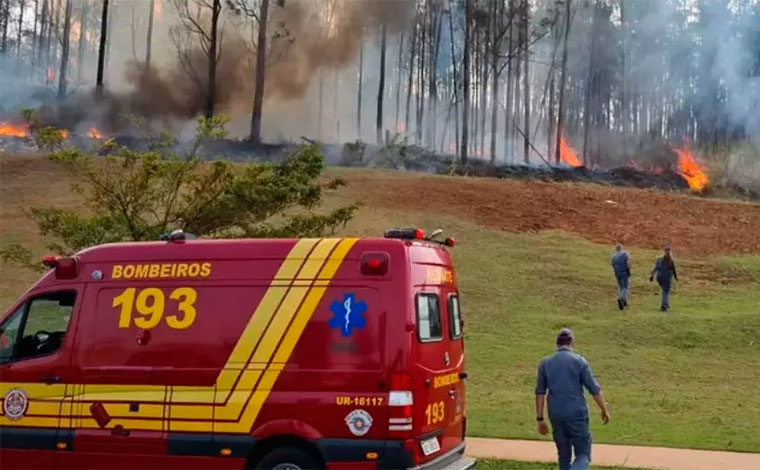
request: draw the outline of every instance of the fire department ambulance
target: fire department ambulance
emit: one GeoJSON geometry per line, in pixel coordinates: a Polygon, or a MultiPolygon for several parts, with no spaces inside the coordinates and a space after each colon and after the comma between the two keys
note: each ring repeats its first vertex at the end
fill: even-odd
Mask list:
{"type": "Polygon", "coordinates": [[[415,229],[395,229],[381,239],[193,240],[178,231],[164,241],[110,244],[87,249],[71,257],[44,257],[52,269],[7,312],[0,324],[0,365],[2,408],[0,419],[0,460],[3,468],[260,468],[290,470],[320,468],[338,469],[417,468],[465,470],[475,463],[463,456],[466,430],[464,345],[457,281],[447,246],[454,246],[452,238],[440,243],[415,229]]]}

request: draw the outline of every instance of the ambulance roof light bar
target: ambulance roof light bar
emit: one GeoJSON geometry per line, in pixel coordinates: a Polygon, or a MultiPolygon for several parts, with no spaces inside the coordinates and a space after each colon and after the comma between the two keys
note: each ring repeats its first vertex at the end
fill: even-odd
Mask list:
{"type": "Polygon", "coordinates": [[[423,230],[414,228],[392,228],[385,231],[384,236],[386,238],[390,238],[412,240],[425,240],[425,235],[423,230]]]}
{"type": "Polygon", "coordinates": [[[421,240],[438,243],[450,247],[454,247],[456,242],[454,238],[447,238],[442,241],[435,239],[443,234],[443,230],[437,229],[428,236],[426,237],[423,230],[414,228],[392,228],[385,231],[384,236],[385,238],[389,238],[409,240],[421,240]]]}

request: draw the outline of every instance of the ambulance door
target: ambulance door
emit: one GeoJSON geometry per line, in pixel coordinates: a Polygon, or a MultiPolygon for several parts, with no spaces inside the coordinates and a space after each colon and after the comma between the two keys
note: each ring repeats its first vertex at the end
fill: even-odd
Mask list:
{"type": "Polygon", "coordinates": [[[451,450],[461,443],[461,429],[462,399],[459,388],[461,363],[462,358],[453,342],[462,340],[452,340],[449,330],[448,312],[449,290],[443,286],[429,284],[417,291],[414,298],[415,306],[416,334],[414,352],[415,370],[412,375],[415,386],[414,405],[415,411],[413,422],[418,442],[415,451],[418,462],[432,459],[442,455],[451,450]]]}
{"type": "Polygon", "coordinates": [[[167,454],[166,412],[165,407],[166,387],[160,384],[160,376],[154,365],[162,347],[154,329],[166,303],[164,289],[138,283],[114,282],[100,284],[94,282],[87,285],[82,308],[89,314],[79,327],[78,336],[81,342],[76,355],[74,366],[80,378],[80,387],[76,391],[72,408],[72,425],[75,431],[74,446],[80,454],[78,464],[85,469],[102,464],[103,454],[122,455],[122,459],[109,465],[121,468],[136,468],[151,462],[153,457],[167,454]]]}
{"type": "Polygon", "coordinates": [[[24,455],[19,450],[37,450],[33,464],[41,468],[54,466],[52,453],[58,449],[71,448],[69,438],[65,431],[66,423],[61,426],[62,410],[67,388],[72,381],[70,365],[74,326],[73,318],[81,285],[60,286],[55,290],[33,292],[3,320],[0,326],[0,386],[3,403],[0,418],[0,445],[3,455],[3,466],[10,467],[18,465],[29,466],[29,461],[24,462],[19,460],[24,455]]]}

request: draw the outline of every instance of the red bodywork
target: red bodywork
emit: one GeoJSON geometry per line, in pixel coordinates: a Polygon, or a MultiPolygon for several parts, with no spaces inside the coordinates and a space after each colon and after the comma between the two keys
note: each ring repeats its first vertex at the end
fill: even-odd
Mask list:
{"type": "Polygon", "coordinates": [[[64,270],[53,269],[15,304],[1,321],[5,329],[15,314],[43,293],[73,291],[76,298],[62,344],[50,354],[0,364],[3,396],[21,388],[29,403],[22,417],[10,417],[4,405],[1,418],[3,467],[52,468],[217,468],[253,466],[263,454],[281,444],[311,449],[328,468],[394,468],[420,465],[462,452],[465,432],[464,345],[452,311],[459,292],[449,252],[436,242],[391,239],[327,240],[199,240],[102,245],[89,249],[62,263],[64,270]],[[441,338],[429,341],[420,339],[418,294],[439,299],[441,338]],[[388,399],[398,390],[411,392],[414,404],[395,406],[388,399]],[[265,330],[251,326],[269,302],[274,308],[265,330]],[[425,456],[421,441],[436,439],[441,449],[425,456]],[[372,419],[352,427],[346,420],[354,412],[372,419]],[[286,258],[301,268],[285,274],[286,258]],[[300,290],[304,294],[289,304],[289,294],[300,290]],[[239,362],[233,360],[240,350],[246,353],[239,362]],[[170,265],[152,272],[150,265],[170,265]],[[274,291],[283,292],[283,298],[271,298],[274,291]],[[158,321],[148,312],[162,311],[158,321]]]}

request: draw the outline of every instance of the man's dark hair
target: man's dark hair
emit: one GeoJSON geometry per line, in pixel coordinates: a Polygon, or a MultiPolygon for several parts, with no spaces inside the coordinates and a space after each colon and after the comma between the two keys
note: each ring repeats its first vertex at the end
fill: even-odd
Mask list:
{"type": "Polygon", "coordinates": [[[567,328],[563,328],[559,333],[557,337],[557,341],[556,342],[557,346],[565,346],[570,345],[573,341],[573,334],[571,330],[567,328]]]}

